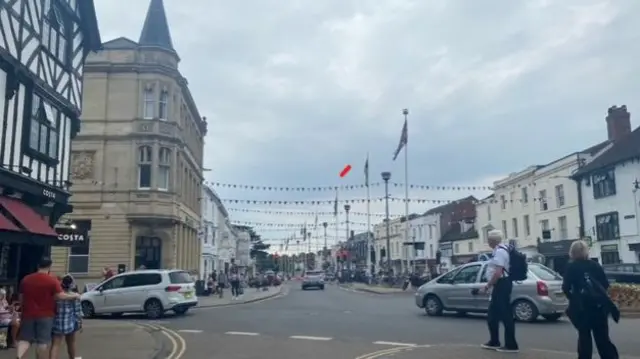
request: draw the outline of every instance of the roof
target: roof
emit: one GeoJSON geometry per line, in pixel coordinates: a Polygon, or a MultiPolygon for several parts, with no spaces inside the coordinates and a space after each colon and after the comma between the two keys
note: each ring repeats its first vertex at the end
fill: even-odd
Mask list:
{"type": "Polygon", "coordinates": [[[176,53],[173,45],[165,10],[163,0],[151,0],[138,43],[141,46],[147,46],[158,47],[176,53]]]}
{"type": "MultiPolygon", "coordinates": [[[[573,176],[573,178],[579,178],[596,170],[615,165],[631,159],[640,157],[640,126],[624,137],[617,141],[613,142],[612,146],[599,156],[592,161],[581,168],[573,176]]],[[[611,141],[606,141],[596,146],[601,146],[600,150],[604,149],[611,141]]]]}
{"type": "Polygon", "coordinates": [[[455,206],[462,202],[469,201],[477,201],[475,197],[473,196],[470,196],[454,201],[448,203],[431,209],[425,212],[424,215],[428,215],[442,213],[446,212],[455,208],[455,206]]]}
{"type": "Polygon", "coordinates": [[[135,41],[125,37],[118,37],[118,38],[108,41],[103,44],[102,45],[103,49],[129,49],[127,50],[136,49],[138,45],[135,41]]]}
{"type": "Polygon", "coordinates": [[[93,51],[97,51],[101,50],[101,39],[100,34],[94,2],[94,0],[83,0],[78,3],[79,7],[78,8],[79,11],[86,49],[93,51]]]}
{"type": "Polygon", "coordinates": [[[462,228],[461,224],[456,222],[457,223],[452,223],[449,229],[441,238],[438,242],[445,242],[462,240],[469,239],[477,238],[478,234],[477,230],[473,227],[462,233],[462,228]]]}

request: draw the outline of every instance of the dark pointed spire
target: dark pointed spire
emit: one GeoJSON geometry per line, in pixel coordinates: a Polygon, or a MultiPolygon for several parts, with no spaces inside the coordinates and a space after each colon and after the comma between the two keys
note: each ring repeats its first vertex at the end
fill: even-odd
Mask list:
{"type": "Polygon", "coordinates": [[[162,0],[151,0],[141,34],[138,42],[140,46],[149,46],[160,47],[175,52],[172,41],[163,2],[162,0]]]}

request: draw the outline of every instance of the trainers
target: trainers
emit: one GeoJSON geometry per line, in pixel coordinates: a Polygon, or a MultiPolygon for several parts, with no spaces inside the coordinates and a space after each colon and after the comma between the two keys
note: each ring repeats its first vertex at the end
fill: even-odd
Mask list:
{"type": "Polygon", "coordinates": [[[494,343],[490,341],[486,343],[481,345],[482,348],[492,350],[496,350],[500,348],[500,343],[494,343]]]}
{"type": "Polygon", "coordinates": [[[504,347],[500,347],[496,349],[498,352],[511,353],[515,353],[519,352],[519,348],[515,347],[515,348],[504,347]]]}

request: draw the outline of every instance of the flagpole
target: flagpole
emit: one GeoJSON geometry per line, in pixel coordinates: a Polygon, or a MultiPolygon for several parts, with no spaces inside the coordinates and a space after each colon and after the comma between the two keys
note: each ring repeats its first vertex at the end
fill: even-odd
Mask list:
{"type": "Polygon", "coordinates": [[[370,201],[370,194],[369,171],[369,154],[367,154],[366,167],[366,196],[367,202],[366,206],[367,216],[367,228],[366,255],[366,269],[367,277],[369,280],[372,278],[371,265],[371,224],[370,201]]]}
{"type": "MultiPolygon", "coordinates": [[[[336,197],[334,207],[335,205],[334,210],[335,230],[335,241],[334,245],[337,245],[339,242],[339,217],[337,214],[338,189],[338,187],[336,187],[336,197]]],[[[335,269],[337,273],[337,270],[338,272],[337,264],[335,269]]]]}
{"type": "MultiPolygon", "coordinates": [[[[408,241],[409,237],[409,183],[408,160],[408,137],[405,146],[404,150],[405,160],[405,241],[408,241]]],[[[408,116],[409,112],[408,109],[403,109],[403,114],[405,118],[405,123],[407,123],[407,138],[408,136],[408,116]]],[[[413,268],[415,272],[415,261],[413,261],[413,268]]]]}

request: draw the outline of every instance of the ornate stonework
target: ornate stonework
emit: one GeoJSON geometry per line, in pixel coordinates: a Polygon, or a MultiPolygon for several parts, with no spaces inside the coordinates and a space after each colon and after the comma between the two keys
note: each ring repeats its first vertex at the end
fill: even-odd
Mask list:
{"type": "Polygon", "coordinates": [[[83,151],[78,152],[72,152],[71,159],[71,173],[72,179],[79,180],[86,180],[94,178],[94,174],[95,152],[83,151]]]}

